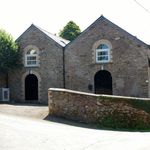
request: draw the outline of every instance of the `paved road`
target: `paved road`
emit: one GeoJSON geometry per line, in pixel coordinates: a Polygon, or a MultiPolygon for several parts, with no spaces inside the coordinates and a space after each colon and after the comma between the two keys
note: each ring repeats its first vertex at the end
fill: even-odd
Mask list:
{"type": "Polygon", "coordinates": [[[79,127],[72,126],[53,122],[29,118],[0,114],[0,150],[116,150],[114,149],[121,150],[150,150],[150,133],[130,132],[123,132],[107,131],[91,129],[79,127]]]}

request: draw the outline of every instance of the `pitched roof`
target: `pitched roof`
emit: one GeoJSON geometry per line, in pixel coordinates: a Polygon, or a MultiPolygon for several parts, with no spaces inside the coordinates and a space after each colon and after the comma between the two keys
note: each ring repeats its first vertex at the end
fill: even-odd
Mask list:
{"type": "Polygon", "coordinates": [[[66,45],[71,41],[69,41],[53,34],[35,25],[33,25],[44,33],[49,37],[59,44],[64,47],[66,45]]]}
{"type": "Polygon", "coordinates": [[[147,44],[139,39],[135,36],[134,36],[125,30],[120,27],[109,20],[102,15],[88,27],[74,40],[67,44],[66,47],[72,43],[77,39],[81,37],[80,36],[84,33],[89,31],[88,30],[94,26],[97,22],[107,21],[108,22],[110,26],[115,27],[121,32],[124,32],[122,33],[126,34],[126,36],[135,41],[139,44],[141,44],[147,47],[148,47],[148,44],[147,44]]]}
{"type": "Polygon", "coordinates": [[[70,41],[64,39],[49,32],[33,24],[19,37],[16,41],[18,41],[27,30],[32,26],[33,26],[37,29],[41,31],[43,33],[49,38],[53,40],[58,44],[63,47],[65,47],[70,41]]]}

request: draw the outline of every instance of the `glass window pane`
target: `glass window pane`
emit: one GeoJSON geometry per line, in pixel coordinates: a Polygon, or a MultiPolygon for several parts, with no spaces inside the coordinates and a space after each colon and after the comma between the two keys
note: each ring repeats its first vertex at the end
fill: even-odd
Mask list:
{"type": "Polygon", "coordinates": [[[27,54],[37,54],[37,51],[33,49],[32,49],[28,51],[27,54]]]}
{"type": "Polygon", "coordinates": [[[101,44],[96,48],[99,49],[109,49],[109,47],[105,44],[101,44]]]}
{"type": "Polygon", "coordinates": [[[34,65],[36,64],[36,61],[32,61],[31,64],[34,65]]]}
{"type": "Polygon", "coordinates": [[[98,56],[99,55],[108,55],[108,51],[103,51],[99,52],[98,56]]]}
{"type": "Polygon", "coordinates": [[[102,59],[102,57],[98,57],[98,61],[101,61],[102,59]]]}
{"type": "Polygon", "coordinates": [[[108,51],[98,51],[97,54],[97,56],[108,56],[108,51]]]}
{"type": "Polygon", "coordinates": [[[103,56],[102,55],[101,60],[108,60],[108,56],[103,56]]]}
{"type": "Polygon", "coordinates": [[[102,57],[97,57],[97,60],[100,61],[108,61],[108,56],[100,56],[102,57]]]}
{"type": "Polygon", "coordinates": [[[37,63],[37,61],[27,61],[27,65],[36,65],[37,63]]]}
{"type": "Polygon", "coordinates": [[[101,56],[101,52],[97,52],[97,55],[100,56],[101,56]]]}
{"type": "Polygon", "coordinates": [[[37,56],[27,56],[27,60],[36,60],[37,56]]]}
{"type": "Polygon", "coordinates": [[[29,61],[27,61],[27,65],[30,65],[32,63],[29,61]]]}

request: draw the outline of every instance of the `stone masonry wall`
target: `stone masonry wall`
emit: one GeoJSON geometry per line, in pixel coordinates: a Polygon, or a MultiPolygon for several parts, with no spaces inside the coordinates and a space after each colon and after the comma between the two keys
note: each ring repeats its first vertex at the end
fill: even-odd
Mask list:
{"type": "Polygon", "coordinates": [[[138,122],[142,120],[145,123],[149,123],[150,119],[150,115],[143,108],[143,110],[138,108],[134,105],[131,103],[134,101],[145,103],[150,102],[149,99],[143,98],[143,99],[127,97],[115,96],[102,95],[98,95],[80,92],[70,90],[62,89],[50,88],[48,92],[49,102],[49,114],[61,117],[64,117],[73,120],[75,120],[87,123],[95,123],[100,122],[104,119],[115,114],[121,117],[122,121],[129,122],[133,127],[135,122],[138,122]],[[127,118],[124,121],[123,118],[127,118]]]}

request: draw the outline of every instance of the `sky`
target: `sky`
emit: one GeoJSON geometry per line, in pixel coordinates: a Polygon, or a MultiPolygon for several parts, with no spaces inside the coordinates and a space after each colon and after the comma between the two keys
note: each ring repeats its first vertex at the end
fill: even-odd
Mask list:
{"type": "Polygon", "coordinates": [[[0,0],[0,28],[5,29],[9,33],[16,39],[29,27],[32,23],[54,34],[58,34],[69,21],[73,21],[80,26],[82,32],[84,30],[98,18],[102,15],[111,21],[127,31],[141,40],[150,45],[150,0],[73,0],[75,1],[67,0],[0,0]]]}

